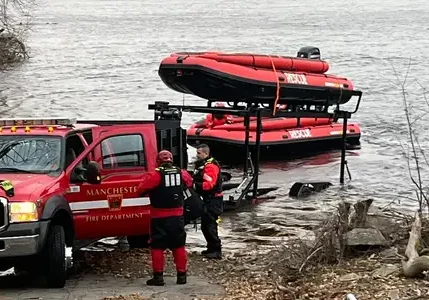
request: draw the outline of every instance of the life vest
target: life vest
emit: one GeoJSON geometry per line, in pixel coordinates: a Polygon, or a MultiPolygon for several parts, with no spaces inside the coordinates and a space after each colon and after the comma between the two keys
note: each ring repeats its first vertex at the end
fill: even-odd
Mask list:
{"type": "Polygon", "coordinates": [[[181,175],[181,169],[173,166],[168,166],[164,167],[162,166],[155,169],[161,174],[161,181],[160,185],[149,193],[150,200],[152,208],[158,208],[163,209],[183,207],[184,203],[183,188],[183,181],[181,175]]]}
{"type": "Polygon", "coordinates": [[[196,166],[193,175],[194,181],[200,183],[204,182],[203,178],[204,176],[204,172],[205,166],[211,163],[212,163],[218,166],[219,170],[219,172],[217,180],[213,188],[214,189],[208,190],[210,191],[205,191],[201,189],[196,189],[196,192],[202,196],[203,197],[214,197],[216,193],[217,194],[222,192],[222,178],[220,170],[220,166],[218,162],[212,157],[211,157],[202,162],[197,165],[196,166]]]}

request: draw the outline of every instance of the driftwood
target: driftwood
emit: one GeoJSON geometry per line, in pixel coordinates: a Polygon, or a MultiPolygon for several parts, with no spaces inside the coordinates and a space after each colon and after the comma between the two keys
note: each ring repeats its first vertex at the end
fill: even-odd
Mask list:
{"type": "Polygon", "coordinates": [[[373,199],[366,199],[368,200],[360,201],[358,202],[353,205],[355,211],[353,215],[351,216],[350,221],[350,228],[352,228],[365,227],[366,223],[367,215],[369,209],[373,201],[373,199]]]}
{"type": "Polygon", "coordinates": [[[416,213],[414,221],[411,228],[410,235],[406,249],[405,254],[408,259],[407,261],[404,260],[402,261],[403,273],[406,277],[418,277],[422,275],[422,272],[429,270],[429,256],[424,255],[420,256],[417,250],[418,245],[419,246],[421,238],[421,219],[419,213],[416,213]]]}

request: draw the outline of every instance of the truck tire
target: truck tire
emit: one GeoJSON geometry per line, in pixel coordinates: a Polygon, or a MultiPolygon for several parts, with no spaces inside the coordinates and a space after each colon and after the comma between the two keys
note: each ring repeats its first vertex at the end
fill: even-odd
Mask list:
{"type": "Polygon", "coordinates": [[[127,236],[128,243],[130,247],[130,249],[137,248],[145,248],[149,247],[149,240],[150,236],[148,235],[140,235],[138,236],[127,236]]]}
{"type": "Polygon", "coordinates": [[[45,246],[45,260],[47,271],[46,277],[47,281],[48,287],[53,288],[61,288],[65,287],[67,271],[66,267],[65,250],[66,246],[65,239],[65,233],[64,228],[60,225],[53,225],[50,229],[47,238],[45,246]]]}

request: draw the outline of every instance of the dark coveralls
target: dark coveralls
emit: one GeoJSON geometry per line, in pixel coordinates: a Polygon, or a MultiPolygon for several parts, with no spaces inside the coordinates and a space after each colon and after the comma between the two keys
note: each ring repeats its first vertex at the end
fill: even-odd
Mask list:
{"type": "Polygon", "coordinates": [[[151,246],[152,266],[154,274],[154,278],[158,278],[161,283],[164,269],[164,250],[168,249],[172,250],[178,275],[187,273],[187,254],[185,248],[186,236],[183,212],[184,199],[183,192],[184,184],[189,187],[192,187],[192,178],[186,170],[181,170],[169,163],[164,163],[153,172],[149,172],[145,174],[143,180],[139,186],[139,190],[143,192],[149,192],[151,207],[151,238],[150,242],[151,246]]]}
{"type": "Polygon", "coordinates": [[[217,161],[214,158],[210,157],[204,160],[196,162],[193,178],[194,179],[195,191],[201,195],[204,201],[206,208],[201,218],[201,229],[207,242],[207,250],[202,253],[217,256],[221,255],[221,241],[218,235],[218,226],[217,221],[223,210],[223,202],[222,185],[221,170],[217,161]]]}

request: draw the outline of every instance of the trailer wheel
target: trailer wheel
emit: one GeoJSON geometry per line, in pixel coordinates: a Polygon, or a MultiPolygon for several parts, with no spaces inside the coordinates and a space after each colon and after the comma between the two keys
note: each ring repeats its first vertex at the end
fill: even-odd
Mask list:
{"type": "Polygon", "coordinates": [[[63,227],[59,225],[53,225],[50,229],[47,238],[45,246],[45,262],[47,271],[46,275],[48,287],[53,288],[64,288],[66,281],[67,270],[65,252],[66,247],[65,238],[65,232],[63,227]]]}

